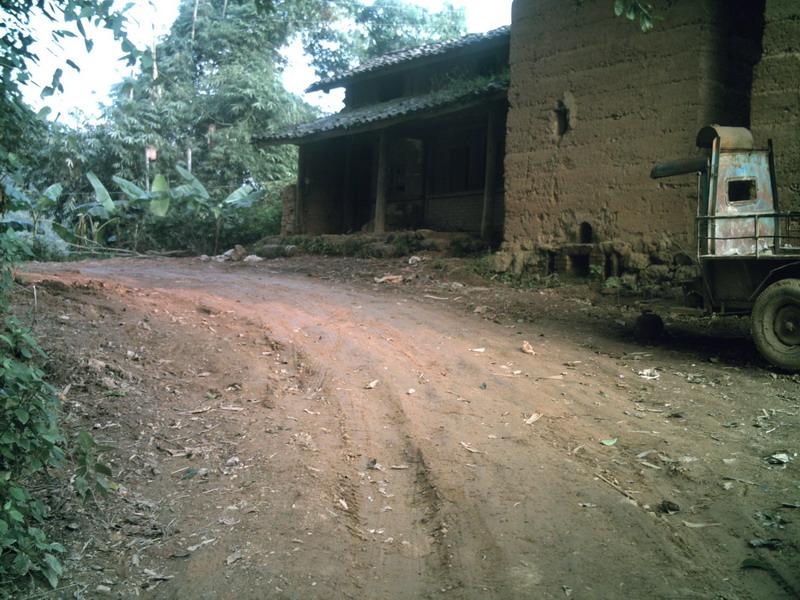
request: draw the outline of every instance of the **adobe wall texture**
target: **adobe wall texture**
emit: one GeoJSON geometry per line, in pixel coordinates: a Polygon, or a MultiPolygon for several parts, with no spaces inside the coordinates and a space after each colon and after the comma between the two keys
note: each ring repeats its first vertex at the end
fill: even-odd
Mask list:
{"type": "Polygon", "coordinates": [[[731,53],[726,42],[732,33],[719,22],[726,15],[723,3],[712,0],[675,0],[654,31],[643,35],[636,25],[612,15],[610,0],[578,4],[561,0],[514,0],[512,21],[510,110],[507,119],[505,249],[514,262],[505,266],[518,270],[541,257],[541,250],[579,241],[580,223],[590,224],[594,242],[625,246],[622,268],[632,251],[636,263],[663,262],[681,251],[692,254],[697,182],[690,176],[657,181],[649,179],[650,168],[657,162],[696,155],[695,136],[701,126],[711,123],[746,125],[753,57],[752,53],[731,53]]]}
{"type": "Polygon", "coordinates": [[[752,104],[752,128],[757,140],[764,142],[771,137],[775,147],[776,167],[780,201],[783,209],[800,210],[800,3],[796,0],[767,0],[766,7],[762,57],[754,72],[752,104]]]}
{"type": "Polygon", "coordinates": [[[342,221],[342,211],[341,207],[343,184],[343,174],[345,169],[344,158],[346,154],[343,140],[336,139],[312,143],[301,148],[301,163],[299,171],[299,187],[301,198],[300,232],[312,235],[317,235],[339,231],[342,221]]]}

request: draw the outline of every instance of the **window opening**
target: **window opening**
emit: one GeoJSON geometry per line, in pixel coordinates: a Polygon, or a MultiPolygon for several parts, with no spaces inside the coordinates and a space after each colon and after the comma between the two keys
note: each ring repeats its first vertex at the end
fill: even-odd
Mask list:
{"type": "Polygon", "coordinates": [[[748,179],[730,180],[728,182],[728,202],[750,202],[757,199],[757,188],[755,178],[748,179]]]}

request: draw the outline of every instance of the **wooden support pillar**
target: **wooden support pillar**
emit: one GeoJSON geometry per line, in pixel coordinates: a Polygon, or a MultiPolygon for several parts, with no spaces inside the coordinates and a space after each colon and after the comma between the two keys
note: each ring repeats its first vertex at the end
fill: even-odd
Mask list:
{"type": "Polygon", "coordinates": [[[423,212],[421,224],[422,227],[428,227],[428,217],[430,212],[429,201],[429,197],[431,193],[432,185],[431,179],[432,173],[432,155],[431,151],[432,143],[432,138],[429,134],[422,137],[423,149],[423,161],[422,166],[423,170],[422,177],[422,192],[423,212]]]}
{"type": "Polygon", "coordinates": [[[496,176],[496,160],[498,149],[498,136],[497,127],[499,114],[497,110],[490,109],[487,120],[485,176],[481,225],[481,239],[489,241],[492,235],[493,229],[494,194],[494,187],[496,176]]]}
{"type": "Polygon", "coordinates": [[[303,145],[298,145],[298,171],[297,184],[295,196],[295,209],[294,220],[295,234],[300,234],[305,233],[304,228],[305,223],[303,218],[304,204],[303,192],[305,187],[304,182],[306,168],[305,167],[306,153],[303,145]]]}
{"type": "Polygon", "coordinates": [[[385,233],[386,204],[386,197],[388,173],[388,148],[387,135],[386,131],[381,131],[378,146],[377,176],[376,185],[376,201],[374,215],[374,233],[385,233]]]}
{"type": "Polygon", "coordinates": [[[346,233],[352,231],[354,227],[354,220],[355,214],[353,192],[353,171],[352,164],[354,143],[352,137],[346,139],[345,162],[343,171],[342,194],[342,204],[341,233],[346,233]]]}

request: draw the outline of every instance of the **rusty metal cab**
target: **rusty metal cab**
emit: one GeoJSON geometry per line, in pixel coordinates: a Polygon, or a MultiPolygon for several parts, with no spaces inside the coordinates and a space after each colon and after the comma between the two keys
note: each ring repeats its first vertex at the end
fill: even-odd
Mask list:
{"type": "Polygon", "coordinates": [[[760,353],[777,366],[791,370],[800,370],[800,213],[780,212],[771,144],[765,149],[755,149],[752,133],[746,128],[713,125],[701,129],[697,136],[697,146],[703,150],[703,156],[656,165],[650,174],[654,178],[693,173],[698,173],[698,211],[696,223],[696,251],[701,277],[685,284],[688,302],[712,312],[724,314],[751,314],[753,335],[760,353]]]}

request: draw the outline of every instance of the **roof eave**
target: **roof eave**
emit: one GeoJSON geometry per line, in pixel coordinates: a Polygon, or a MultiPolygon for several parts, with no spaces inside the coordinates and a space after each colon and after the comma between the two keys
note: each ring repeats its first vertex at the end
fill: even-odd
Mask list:
{"type": "Polygon", "coordinates": [[[346,85],[395,72],[430,64],[453,58],[460,54],[469,54],[482,51],[497,46],[508,45],[510,38],[510,32],[506,35],[499,34],[485,39],[478,40],[469,45],[452,47],[433,54],[405,59],[396,63],[378,67],[359,73],[353,73],[315,82],[310,85],[304,92],[308,93],[319,91],[327,92],[346,85]]]}
{"type": "Polygon", "coordinates": [[[362,134],[389,128],[405,122],[417,120],[427,120],[471,109],[481,105],[490,103],[507,98],[507,90],[501,89],[484,93],[468,101],[454,103],[409,114],[379,120],[368,123],[359,124],[349,127],[311,133],[305,135],[281,138],[270,138],[266,136],[258,138],[254,137],[252,142],[262,146],[301,145],[339,137],[362,134]]]}

